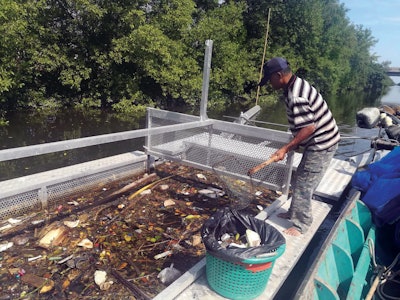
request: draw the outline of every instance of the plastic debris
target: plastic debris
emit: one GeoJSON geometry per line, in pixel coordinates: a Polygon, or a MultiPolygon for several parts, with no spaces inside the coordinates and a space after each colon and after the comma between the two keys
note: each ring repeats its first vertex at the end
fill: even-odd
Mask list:
{"type": "Polygon", "coordinates": [[[12,247],[14,244],[13,242],[5,242],[7,243],[0,244],[0,252],[2,252],[12,247]]]}
{"type": "Polygon", "coordinates": [[[93,247],[93,242],[86,238],[84,239],[76,245],[87,249],[92,249],[93,247]]]}
{"type": "Polygon", "coordinates": [[[176,204],[175,201],[172,200],[172,199],[168,199],[164,201],[164,207],[167,207],[172,206],[176,204]]]}
{"type": "Polygon", "coordinates": [[[208,189],[202,189],[197,192],[200,194],[206,195],[215,194],[215,191],[208,189]]]}
{"type": "Polygon", "coordinates": [[[196,175],[198,179],[207,180],[206,176],[200,173],[196,174],[196,175]]]}
{"type": "Polygon", "coordinates": [[[105,291],[109,290],[111,286],[113,283],[113,281],[107,281],[100,285],[100,289],[103,291],[105,291]]]}
{"type": "Polygon", "coordinates": [[[44,220],[35,220],[31,222],[33,225],[36,225],[44,222],[44,220]]]}
{"type": "Polygon", "coordinates": [[[148,195],[152,193],[153,192],[149,189],[143,191],[139,194],[142,195],[148,195]]]}
{"type": "Polygon", "coordinates": [[[219,189],[212,187],[207,187],[207,189],[202,189],[198,191],[198,193],[214,199],[218,197],[224,196],[225,194],[225,192],[219,189]]]}
{"type": "Polygon", "coordinates": [[[62,264],[66,262],[74,257],[73,253],[72,255],[69,256],[59,261],[58,264],[62,264]]]}
{"type": "Polygon", "coordinates": [[[63,224],[70,228],[74,228],[78,226],[80,222],[79,220],[74,220],[76,221],[64,221],[63,224]]]}
{"type": "Polygon", "coordinates": [[[170,267],[165,268],[162,270],[160,272],[157,276],[163,284],[167,284],[167,285],[171,283],[177,279],[181,276],[181,272],[172,266],[174,265],[173,262],[170,266],[170,267]]]}
{"type": "Polygon", "coordinates": [[[17,236],[12,239],[12,242],[14,242],[14,244],[19,246],[24,245],[29,242],[29,237],[27,236],[17,236]]]}
{"type": "Polygon", "coordinates": [[[95,283],[99,286],[107,281],[106,280],[107,275],[106,271],[98,270],[96,270],[94,274],[94,279],[95,283]]]}
{"type": "Polygon", "coordinates": [[[261,244],[261,240],[260,235],[256,232],[252,230],[248,229],[246,231],[246,239],[249,246],[250,247],[256,247],[260,245],[261,244]]]}
{"type": "Polygon", "coordinates": [[[37,255],[39,256],[28,258],[27,261],[30,262],[40,259],[41,257],[42,259],[42,255],[37,255]]]}
{"type": "Polygon", "coordinates": [[[9,218],[7,221],[7,224],[4,225],[0,227],[0,231],[8,230],[9,229],[13,227],[13,225],[15,225],[23,221],[18,219],[13,218],[9,218]]]}
{"type": "Polygon", "coordinates": [[[12,225],[11,224],[7,224],[5,225],[1,227],[0,226],[0,231],[2,231],[12,228],[12,225]]]}
{"type": "Polygon", "coordinates": [[[240,244],[233,242],[229,244],[229,248],[247,248],[248,246],[244,244],[240,244]]]}
{"type": "Polygon", "coordinates": [[[95,283],[99,286],[101,290],[105,291],[109,289],[113,283],[113,281],[106,281],[107,275],[106,271],[96,270],[94,274],[94,279],[95,283]]]}
{"type": "Polygon", "coordinates": [[[155,255],[154,258],[155,259],[157,260],[165,257],[172,254],[173,252],[171,250],[167,250],[169,251],[166,251],[162,253],[155,255]]]}
{"type": "Polygon", "coordinates": [[[12,218],[9,218],[7,221],[11,224],[13,225],[21,222],[21,220],[12,218]]]}
{"type": "Polygon", "coordinates": [[[160,185],[160,190],[165,191],[169,189],[169,185],[165,184],[161,184],[163,185],[160,185]]]}

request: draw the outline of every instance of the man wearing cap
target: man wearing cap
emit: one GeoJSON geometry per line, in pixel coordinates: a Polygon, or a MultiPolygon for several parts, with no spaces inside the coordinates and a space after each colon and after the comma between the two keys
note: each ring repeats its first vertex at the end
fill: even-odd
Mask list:
{"type": "Polygon", "coordinates": [[[278,90],[282,89],[284,93],[287,116],[290,130],[293,135],[293,139],[274,153],[272,157],[277,161],[283,160],[288,152],[299,148],[303,148],[303,155],[294,177],[293,190],[291,205],[287,212],[279,214],[278,217],[292,220],[293,226],[284,231],[287,235],[297,236],[306,232],[312,222],[311,200],[314,192],[326,171],[337,148],[340,137],[337,125],[327,104],[319,92],[305,80],[300,78],[293,74],[287,61],[280,57],[275,57],[265,63],[263,67],[263,77],[259,85],[263,86],[269,81],[273,89],[278,90]]]}

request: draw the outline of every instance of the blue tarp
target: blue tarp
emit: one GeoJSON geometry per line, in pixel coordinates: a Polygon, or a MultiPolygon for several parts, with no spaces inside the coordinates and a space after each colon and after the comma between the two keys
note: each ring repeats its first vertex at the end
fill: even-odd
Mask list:
{"type": "Polygon", "coordinates": [[[386,224],[392,224],[400,218],[400,147],[396,147],[387,155],[379,161],[371,164],[364,170],[356,172],[352,179],[352,186],[362,192],[361,199],[368,207],[372,214],[374,222],[377,226],[382,226],[386,224]]]}

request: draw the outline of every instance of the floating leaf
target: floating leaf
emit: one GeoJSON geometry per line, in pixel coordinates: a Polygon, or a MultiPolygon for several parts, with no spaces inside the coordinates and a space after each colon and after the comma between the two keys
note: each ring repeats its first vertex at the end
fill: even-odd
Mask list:
{"type": "Polygon", "coordinates": [[[120,270],[124,269],[128,264],[127,262],[122,262],[117,269],[120,270]]]}
{"type": "Polygon", "coordinates": [[[197,219],[201,217],[200,215],[188,215],[184,218],[188,220],[197,219]]]}
{"type": "Polygon", "coordinates": [[[39,292],[40,294],[49,292],[50,291],[53,289],[55,284],[53,280],[48,279],[46,282],[46,284],[41,288],[39,292]]]}
{"type": "Polygon", "coordinates": [[[132,239],[132,234],[130,233],[125,233],[124,236],[125,241],[130,242],[132,239]]]}
{"type": "Polygon", "coordinates": [[[62,290],[64,290],[68,288],[70,284],[70,280],[68,279],[67,279],[63,282],[62,286],[62,290]]]}

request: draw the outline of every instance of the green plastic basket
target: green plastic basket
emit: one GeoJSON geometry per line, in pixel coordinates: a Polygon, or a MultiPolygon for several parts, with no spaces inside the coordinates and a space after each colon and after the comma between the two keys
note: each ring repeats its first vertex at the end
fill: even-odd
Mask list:
{"type": "Polygon", "coordinates": [[[279,247],[273,256],[261,258],[254,258],[246,260],[239,264],[234,263],[223,260],[214,256],[208,252],[206,252],[206,274],[209,285],[217,293],[227,298],[237,300],[244,300],[253,299],[262,294],[266,287],[276,259],[283,254],[285,248],[285,244],[279,247]]]}

